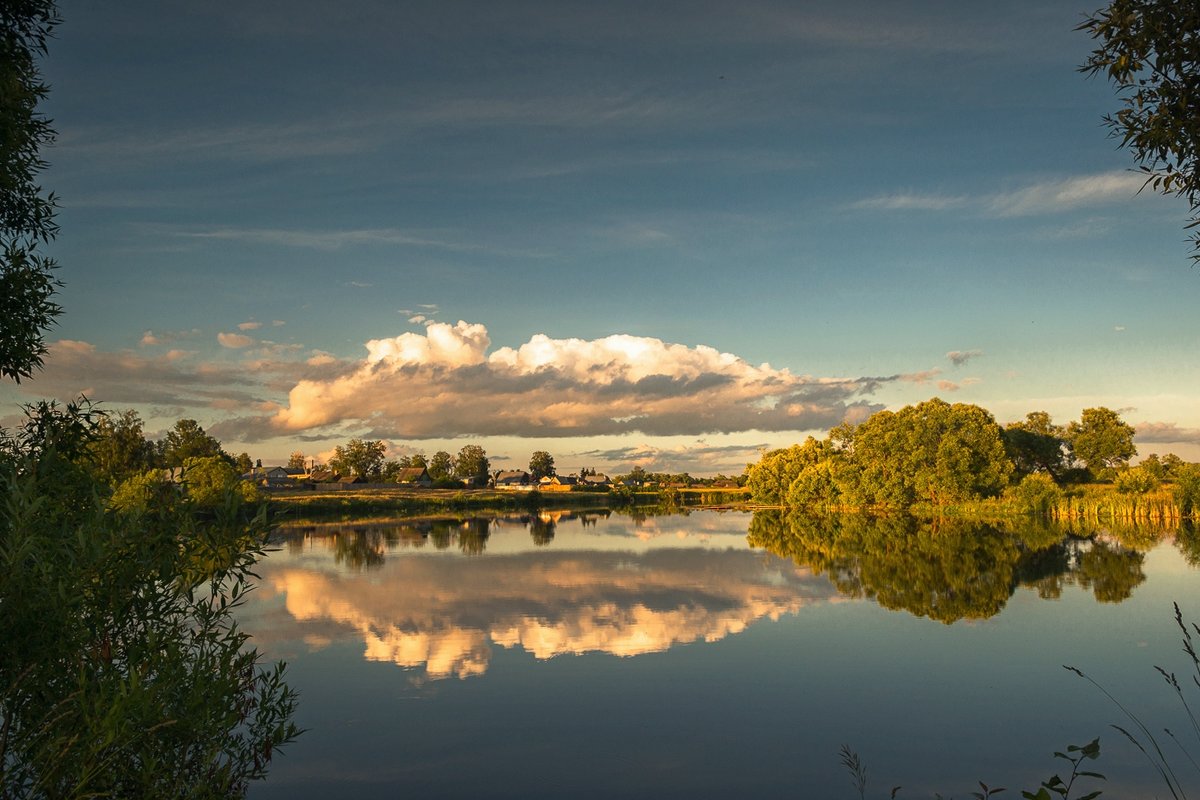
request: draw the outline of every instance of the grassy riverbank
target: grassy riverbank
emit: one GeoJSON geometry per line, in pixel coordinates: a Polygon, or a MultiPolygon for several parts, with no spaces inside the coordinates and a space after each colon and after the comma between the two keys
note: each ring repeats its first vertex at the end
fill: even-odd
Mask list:
{"type": "Polygon", "coordinates": [[[866,506],[831,504],[794,507],[777,504],[747,504],[754,508],[785,508],[814,514],[854,514],[885,515],[899,513],[925,518],[948,517],[988,520],[1028,517],[1038,517],[1061,523],[1097,524],[1142,523],[1171,526],[1197,518],[1195,503],[1191,498],[1182,498],[1175,486],[1163,485],[1149,492],[1135,493],[1123,492],[1110,483],[1081,484],[1063,489],[1048,483],[1031,493],[1022,486],[1014,487],[998,497],[935,504],[922,502],[901,508],[886,505],[866,506]]]}

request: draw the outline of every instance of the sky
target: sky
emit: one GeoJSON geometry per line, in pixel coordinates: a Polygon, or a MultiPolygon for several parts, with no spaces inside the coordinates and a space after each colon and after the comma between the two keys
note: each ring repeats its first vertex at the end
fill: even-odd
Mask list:
{"type": "Polygon", "coordinates": [[[905,0],[821,2],[419,1],[61,2],[63,21],[42,68],[52,88],[44,107],[59,132],[41,179],[59,198],[60,317],[43,370],[32,380],[0,387],[0,424],[13,425],[24,402],[84,395],[110,410],[137,409],[153,438],[182,418],[196,419],[230,451],[281,464],[294,450],[319,459],[353,437],[386,440],[391,457],[482,444],[496,469],[525,467],[533,450],[550,451],[561,473],[585,467],[737,474],[762,451],[933,396],[984,406],[1003,424],[1042,409],[1063,425],[1089,407],[1108,406],[1137,428],[1138,450],[1200,460],[1199,272],[1188,259],[1186,201],[1149,194],[1101,120],[1118,105],[1110,85],[1077,73],[1093,43],[1075,28],[1094,6],[1070,0],[994,4],[905,0]]]}

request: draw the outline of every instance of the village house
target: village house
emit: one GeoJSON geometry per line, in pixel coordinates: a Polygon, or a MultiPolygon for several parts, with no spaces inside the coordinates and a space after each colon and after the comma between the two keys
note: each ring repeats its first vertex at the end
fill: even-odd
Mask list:
{"type": "Polygon", "coordinates": [[[425,467],[411,467],[401,469],[398,473],[396,479],[396,483],[401,485],[420,488],[431,488],[433,481],[425,467]]]}
{"type": "Polygon", "coordinates": [[[542,486],[576,486],[579,482],[579,478],[574,475],[565,476],[554,475],[542,477],[539,482],[542,486]]]}
{"type": "Polygon", "coordinates": [[[516,471],[502,471],[497,473],[494,480],[494,485],[497,489],[518,490],[530,490],[534,488],[530,473],[518,470],[516,471]]]}
{"type": "Polygon", "coordinates": [[[279,488],[291,485],[292,477],[286,468],[281,466],[272,467],[257,467],[242,475],[240,479],[270,488],[279,488]]]}

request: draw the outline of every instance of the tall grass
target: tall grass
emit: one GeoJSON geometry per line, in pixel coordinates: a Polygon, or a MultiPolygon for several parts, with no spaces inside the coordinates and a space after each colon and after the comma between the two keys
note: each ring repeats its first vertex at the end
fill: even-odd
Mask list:
{"type": "Polygon", "coordinates": [[[1179,604],[1174,603],[1175,622],[1181,633],[1183,645],[1182,650],[1188,658],[1187,674],[1182,683],[1175,673],[1156,665],[1155,669],[1164,680],[1179,702],[1190,730],[1181,738],[1169,728],[1164,727],[1161,732],[1170,742],[1160,741],[1159,737],[1145,722],[1094,679],[1078,668],[1064,665],[1064,668],[1089,682],[1117,707],[1128,721],[1128,726],[1115,724],[1110,727],[1123,735],[1145,757],[1175,800],[1186,800],[1188,796],[1169,753],[1178,752],[1199,776],[1200,768],[1197,758],[1200,753],[1200,723],[1182,687],[1188,684],[1200,688],[1200,661],[1195,648],[1193,634],[1200,635],[1200,626],[1185,622],[1179,604]]]}
{"type": "Polygon", "coordinates": [[[1111,486],[1090,484],[1065,493],[1047,509],[1048,516],[1056,520],[1084,520],[1096,522],[1115,521],[1126,521],[1177,524],[1185,517],[1171,490],[1163,488],[1143,494],[1123,494],[1116,491],[1111,486]]]}

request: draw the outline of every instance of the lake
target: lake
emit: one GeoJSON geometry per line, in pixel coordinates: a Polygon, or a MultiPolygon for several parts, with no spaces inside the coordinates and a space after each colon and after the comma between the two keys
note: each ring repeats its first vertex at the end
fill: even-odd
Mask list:
{"type": "MultiPolygon", "coordinates": [[[[969,796],[979,780],[1009,788],[1006,798],[1067,767],[1052,752],[1101,737],[1102,756],[1088,767],[1109,775],[1105,797],[1170,796],[1138,752],[1108,725],[1129,722],[1097,689],[1061,666],[1079,666],[1155,729],[1191,730],[1155,666],[1188,672],[1171,602],[1199,621],[1196,536],[1130,529],[1084,538],[1033,526],[1007,531],[973,523],[845,518],[822,522],[773,512],[699,512],[652,515],[602,511],[455,520],[383,520],[290,526],[259,570],[262,580],[239,616],[267,656],[287,660],[289,683],[302,693],[297,722],[308,731],[272,764],[271,778],[251,789],[251,798],[554,797],[858,797],[838,756],[843,743],[859,753],[868,772],[867,796],[884,797],[898,784],[898,797],[969,796]]],[[[1176,757],[1185,785],[1200,785],[1176,757]]]]}

